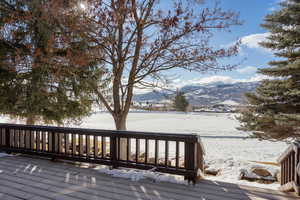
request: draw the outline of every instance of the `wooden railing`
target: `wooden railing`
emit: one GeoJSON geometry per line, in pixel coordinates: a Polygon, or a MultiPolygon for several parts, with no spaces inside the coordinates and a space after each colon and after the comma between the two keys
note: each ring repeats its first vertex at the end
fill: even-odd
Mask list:
{"type": "Polygon", "coordinates": [[[10,153],[12,152],[45,156],[55,159],[63,159],[109,165],[115,168],[119,167],[134,168],[147,170],[151,169],[160,172],[183,175],[185,179],[194,183],[203,170],[203,158],[204,150],[199,137],[195,134],[172,134],[143,132],[121,131],[91,129],[71,128],[44,126],[18,125],[14,124],[0,124],[0,150],[10,153]]]}
{"type": "Polygon", "coordinates": [[[280,157],[278,160],[279,165],[280,163],[281,169],[281,173],[280,182],[281,186],[279,190],[287,192],[294,191],[299,195],[300,195],[300,142],[296,142],[292,144],[286,149],[286,150],[280,157]]]}

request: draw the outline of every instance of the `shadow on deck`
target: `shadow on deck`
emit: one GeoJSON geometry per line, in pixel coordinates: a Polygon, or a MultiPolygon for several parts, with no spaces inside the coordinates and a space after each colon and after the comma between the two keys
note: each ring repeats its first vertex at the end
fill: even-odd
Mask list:
{"type": "Polygon", "coordinates": [[[68,163],[58,162],[53,162],[45,159],[41,159],[27,156],[9,156],[0,158],[0,199],[3,200],[28,200],[83,200],[151,200],[197,200],[201,199],[220,200],[249,199],[298,199],[297,197],[276,191],[258,188],[205,180],[200,182],[194,186],[192,185],[183,185],[167,183],[155,183],[147,180],[135,182],[126,179],[116,178],[100,173],[95,170],[77,167],[68,163]]]}

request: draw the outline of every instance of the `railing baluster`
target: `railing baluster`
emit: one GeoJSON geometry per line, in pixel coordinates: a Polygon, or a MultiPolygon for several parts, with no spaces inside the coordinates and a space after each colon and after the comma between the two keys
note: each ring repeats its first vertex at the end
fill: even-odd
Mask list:
{"type": "Polygon", "coordinates": [[[291,180],[291,155],[289,155],[288,158],[288,182],[292,181],[291,180]]]}
{"type": "Polygon", "coordinates": [[[2,140],[1,145],[3,146],[7,145],[5,143],[5,136],[6,132],[5,134],[6,129],[4,127],[2,130],[1,142],[2,140]]]}
{"type": "Polygon", "coordinates": [[[30,130],[30,149],[33,150],[34,150],[34,131],[30,130]]]}
{"type": "Polygon", "coordinates": [[[285,184],[285,162],[281,162],[281,185],[285,184]]]}
{"type": "Polygon", "coordinates": [[[14,133],[14,147],[17,148],[18,148],[18,140],[17,142],[18,138],[17,131],[16,129],[13,129],[14,133]]]}
{"type": "Polygon", "coordinates": [[[155,143],[155,165],[159,164],[158,163],[159,155],[159,142],[156,138],[155,143]]]}
{"type": "Polygon", "coordinates": [[[55,146],[56,142],[55,134],[56,136],[55,132],[51,132],[51,149],[53,153],[56,153],[56,144],[55,146]]]}
{"type": "Polygon", "coordinates": [[[0,131],[1,131],[0,134],[0,145],[2,148],[3,144],[3,133],[5,129],[1,128],[0,131]]]}
{"type": "Polygon", "coordinates": [[[296,170],[295,165],[295,152],[292,152],[291,157],[291,180],[294,181],[295,181],[295,168],[296,170]]]}
{"type": "Polygon", "coordinates": [[[102,153],[101,151],[102,158],[105,158],[106,156],[106,140],[104,136],[101,137],[102,153]]]}
{"type": "Polygon", "coordinates": [[[47,133],[45,131],[41,131],[42,141],[42,151],[45,152],[47,148],[46,145],[46,138],[47,134],[46,136],[47,133]]]}
{"type": "Polygon", "coordinates": [[[70,148],[70,143],[69,138],[70,134],[69,133],[65,133],[65,154],[69,154],[70,148]]]}
{"type": "Polygon", "coordinates": [[[284,178],[284,184],[288,183],[287,182],[287,175],[286,171],[287,173],[286,163],[286,159],[283,160],[284,168],[284,172],[283,170],[284,178]]]}
{"type": "Polygon", "coordinates": [[[145,161],[145,165],[146,164],[148,163],[148,159],[149,155],[148,157],[149,153],[149,141],[147,138],[145,141],[145,159],[144,157],[145,161]]]}
{"type": "Polygon", "coordinates": [[[96,136],[94,136],[94,158],[96,159],[98,156],[98,137],[96,136]]]}
{"type": "Polygon", "coordinates": [[[170,164],[168,163],[169,157],[169,142],[167,139],[165,142],[165,165],[167,166],[170,164]]]}
{"type": "Polygon", "coordinates": [[[26,130],[22,129],[23,137],[23,148],[26,149],[26,130]]]}
{"type": "Polygon", "coordinates": [[[72,136],[72,154],[73,156],[77,154],[76,151],[77,153],[77,135],[73,133],[72,136]]]}
{"type": "Polygon", "coordinates": [[[131,144],[130,146],[131,143],[130,138],[127,138],[127,151],[126,149],[127,153],[127,161],[131,160],[131,144]]]}
{"type": "Polygon", "coordinates": [[[18,137],[17,139],[17,133],[16,129],[13,129],[14,138],[13,143],[13,147],[18,148],[17,141],[18,137]]]}
{"type": "Polygon", "coordinates": [[[41,147],[40,149],[40,131],[36,131],[36,150],[39,151],[40,151],[41,147]]]}
{"type": "Polygon", "coordinates": [[[22,148],[21,137],[22,139],[21,134],[21,133],[20,129],[17,129],[18,133],[17,137],[18,135],[18,140],[17,138],[18,142],[18,148],[22,148]]]}
{"type": "Polygon", "coordinates": [[[179,146],[179,141],[176,141],[176,151],[175,149],[176,157],[176,162],[175,160],[176,163],[175,164],[177,169],[179,166],[179,157],[180,153],[179,146]]]}
{"type": "Polygon", "coordinates": [[[135,160],[137,164],[139,162],[140,148],[140,140],[136,138],[136,151],[135,160]]]}
{"type": "Polygon", "coordinates": [[[80,157],[83,156],[83,136],[81,133],[79,136],[79,155],[80,157]]]}
{"type": "Polygon", "coordinates": [[[28,143],[27,130],[25,129],[23,129],[23,132],[24,136],[23,134],[24,138],[24,149],[27,149],[28,147],[28,143]]]}
{"type": "Polygon", "coordinates": [[[1,131],[0,134],[0,145],[2,148],[3,142],[3,133],[4,129],[2,127],[0,130],[1,131]]]}
{"type": "Polygon", "coordinates": [[[297,166],[300,160],[299,159],[299,155],[298,157],[299,151],[298,147],[295,152],[294,158],[295,160],[294,166],[295,172],[295,180],[296,184],[300,185],[298,184],[300,183],[299,178],[300,178],[297,172],[297,166]]]}
{"type": "Polygon", "coordinates": [[[86,135],[86,156],[89,160],[90,154],[90,136],[88,135],[86,135]]]}
{"type": "Polygon", "coordinates": [[[289,180],[288,179],[288,157],[287,157],[284,162],[285,162],[286,169],[285,170],[285,175],[286,173],[285,178],[286,179],[285,182],[286,184],[289,180]]]}
{"type": "Polygon", "coordinates": [[[22,141],[21,140],[22,138],[20,129],[18,129],[18,147],[21,148],[22,148],[22,141]]]}
{"type": "Polygon", "coordinates": [[[10,148],[11,147],[11,143],[10,140],[11,142],[10,135],[10,129],[8,128],[6,128],[5,135],[6,143],[6,147],[10,148]]]}
{"type": "Polygon", "coordinates": [[[120,160],[120,144],[121,138],[119,137],[117,137],[117,159],[120,160]]]}
{"type": "Polygon", "coordinates": [[[2,131],[3,131],[2,134],[2,146],[6,146],[6,128],[3,128],[2,131]]]}
{"type": "Polygon", "coordinates": [[[64,137],[63,136],[64,134],[63,133],[59,133],[58,136],[58,142],[59,146],[58,144],[59,150],[58,151],[61,155],[63,153],[64,147],[63,149],[64,145],[63,140],[64,137]]]}
{"type": "Polygon", "coordinates": [[[18,148],[23,148],[22,145],[22,137],[21,130],[20,129],[16,129],[18,130],[18,148]]]}

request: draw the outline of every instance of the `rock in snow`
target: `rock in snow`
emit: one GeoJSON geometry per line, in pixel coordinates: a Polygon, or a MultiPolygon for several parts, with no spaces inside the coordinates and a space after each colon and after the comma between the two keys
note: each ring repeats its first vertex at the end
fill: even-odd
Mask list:
{"type": "Polygon", "coordinates": [[[218,169],[209,168],[204,170],[206,175],[210,175],[217,176],[218,174],[218,173],[222,170],[218,169]]]}
{"type": "Polygon", "coordinates": [[[256,182],[265,183],[272,183],[278,181],[277,179],[277,175],[279,170],[278,167],[274,166],[274,167],[269,166],[265,166],[259,165],[261,166],[253,166],[250,168],[242,169],[240,170],[240,174],[239,176],[241,180],[258,181],[256,182]]]}
{"type": "Polygon", "coordinates": [[[255,167],[251,169],[252,173],[253,173],[259,176],[264,177],[272,176],[272,174],[266,169],[260,167],[260,168],[255,167]]]}

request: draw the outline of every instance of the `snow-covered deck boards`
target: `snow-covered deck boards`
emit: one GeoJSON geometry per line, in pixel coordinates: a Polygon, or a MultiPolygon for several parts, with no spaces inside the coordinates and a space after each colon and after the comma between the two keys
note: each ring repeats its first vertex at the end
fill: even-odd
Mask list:
{"type": "Polygon", "coordinates": [[[35,200],[68,200],[102,200],[106,199],[113,200],[164,200],[168,199],[181,200],[197,200],[201,199],[220,200],[249,199],[298,199],[296,197],[276,191],[219,182],[203,181],[194,186],[183,185],[167,183],[154,183],[150,181],[142,181],[134,182],[126,179],[116,178],[98,172],[92,169],[82,168],[69,164],[61,162],[54,162],[44,159],[40,159],[26,156],[0,157],[0,200],[18,200],[22,199],[35,200]]]}

